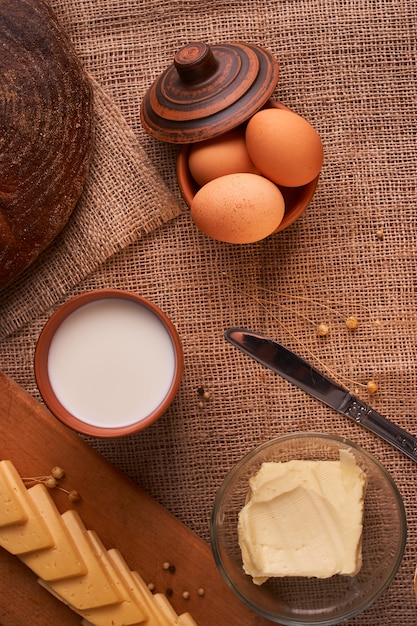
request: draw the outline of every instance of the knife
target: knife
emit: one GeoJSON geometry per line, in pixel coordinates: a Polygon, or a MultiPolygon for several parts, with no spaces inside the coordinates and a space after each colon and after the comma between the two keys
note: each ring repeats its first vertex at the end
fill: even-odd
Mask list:
{"type": "Polygon", "coordinates": [[[413,460],[417,462],[417,438],[393,423],[356,397],[344,388],[325,376],[301,358],[283,346],[260,334],[241,328],[229,328],[225,333],[225,338],[233,345],[282,377],[332,408],[355,421],[387,442],[413,460]]]}

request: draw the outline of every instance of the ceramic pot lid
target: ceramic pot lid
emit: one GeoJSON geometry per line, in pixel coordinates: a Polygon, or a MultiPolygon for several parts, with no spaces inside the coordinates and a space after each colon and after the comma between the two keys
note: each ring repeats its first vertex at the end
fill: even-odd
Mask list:
{"type": "Polygon", "coordinates": [[[209,46],[202,42],[192,42],[179,50],[175,55],[173,64],[155,81],[145,95],[141,107],[141,122],[146,132],[156,138],[166,142],[178,144],[192,143],[216,136],[237,126],[248,119],[265,104],[274,90],[278,81],[279,69],[278,61],[265,49],[256,45],[236,42],[209,46]]]}

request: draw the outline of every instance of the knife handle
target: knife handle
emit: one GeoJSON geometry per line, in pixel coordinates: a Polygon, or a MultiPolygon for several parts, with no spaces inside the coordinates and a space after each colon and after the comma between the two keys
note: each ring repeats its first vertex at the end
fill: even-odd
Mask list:
{"type": "Polygon", "coordinates": [[[401,428],[355,397],[349,394],[347,404],[343,409],[343,413],[392,445],[411,459],[417,462],[417,438],[401,428]]]}

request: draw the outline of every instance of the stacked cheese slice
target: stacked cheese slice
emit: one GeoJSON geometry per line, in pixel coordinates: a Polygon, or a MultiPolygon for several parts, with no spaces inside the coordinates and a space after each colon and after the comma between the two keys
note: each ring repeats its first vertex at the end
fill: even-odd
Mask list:
{"type": "Polygon", "coordinates": [[[137,626],[197,626],[189,613],[177,614],[164,594],[151,592],[138,573],[130,570],[125,560],[117,549],[106,549],[95,532],[86,528],[77,512],[73,509],[60,514],[47,488],[42,482],[27,489],[11,461],[1,460],[0,465],[0,546],[19,557],[38,577],[40,584],[82,617],[82,626],[137,626]]]}

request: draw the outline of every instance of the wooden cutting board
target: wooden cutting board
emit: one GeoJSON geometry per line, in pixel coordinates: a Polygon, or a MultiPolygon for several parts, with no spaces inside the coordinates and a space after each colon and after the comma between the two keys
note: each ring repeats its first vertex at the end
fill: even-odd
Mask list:
{"type": "MultiPolygon", "coordinates": [[[[170,600],[177,613],[189,611],[199,626],[263,626],[272,623],[257,616],[238,600],[221,578],[213,559],[210,547],[86,443],[82,438],[59,422],[45,407],[0,371],[0,458],[12,461],[22,477],[50,474],[52,466],[59,465],[65,469],[66,477],[62,486],[68,489],[78,489],[82,499],[72,505],[65,493],[55,490],[51,492],[60,511],[74,507],[80,514],[87,527],[97,532],[107,548],[118,548],[132,569],[137,570],[147,583],[154,583],[156,591],[166,592],[169,587],[173,592],[170,600]],[[164,570],[165,561],[176,566],[174,573],[164,570]],[[197,594],[199,587],[205,590],[204,597],[197,594]],[[186,600],[181,596],[187,590],[191,596],[186,600]]],[[[15,557],[0,548],[0,626],[11,626],[80,625],[81,618],[56,599],[39,585],[35,575],[15,557]]]]}

